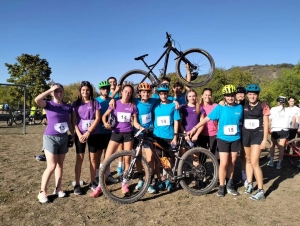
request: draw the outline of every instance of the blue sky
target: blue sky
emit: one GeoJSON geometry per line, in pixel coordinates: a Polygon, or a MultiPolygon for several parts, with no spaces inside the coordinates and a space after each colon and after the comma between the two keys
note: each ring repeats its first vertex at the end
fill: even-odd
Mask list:
{"type": "MultiPolygon", "coordinates": [[[[83,1],[75,0],[51,1],[29,0],[24,1],[10,0],[0,0],[0,83],[5,83],[9,76],[4,63],[16,63],[16,57],[23,53],[32,54],[38,54],[47,60],[52,70],[51,78],[55,81],[64,84],[68,84],[84,80],[88,80],[95,85],[111,76],[119,78],[127,71],[133,69],[146,69],[142,63],[134,60],[135,57],[148,53],[147,62],[154,63],[163,51],[163,46],[166,40],[164,32],[168,31],[177,42],[175,46],[183,51],[190,48],[203,48],[213,56],[216,66],[228,69],[233,66],[240,66],[258,64],[269,64],[288,63],[297,64],[300,60],[300,19],[299,15],[300,1],[296,0],[204,0],[153,0],[149,1],[133,0],[114,0],[110,1],[96,0],[83,1]]],[[[168,72],[175,72],[174,56],[172,54],[168,72]]],[[[155,73],[159,74],[157,69],[155,73]]]]}

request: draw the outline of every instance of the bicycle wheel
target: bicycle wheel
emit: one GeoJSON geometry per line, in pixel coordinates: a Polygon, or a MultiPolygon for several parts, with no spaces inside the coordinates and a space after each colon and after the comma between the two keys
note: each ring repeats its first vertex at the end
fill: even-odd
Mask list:
{"type": "Polygon", "coordinates": [[[21,114],[19,114],[15,116],[14,119],[15,124],[19,125],[23,123],[23,115],[21,114]]]}
{"type": "Polygon", "coordinates": [[[296,138],[289,141],[290,151],[289,153],[285,152],[284,154],[285,158],[287,158],[290,164],[295,168],[300,169],[300,138],[296,138]]]}
{"type": "MultiPolygon", "coordinates": [[[[99,176],[100,184],[104,195],[113,201],[122,204],[129,204],[135,202],[139,199],[144,196],[149,186],[150,182],[150,169],[148,164],[144,157],[140,156],[136,157],[135,155],[135,151],[120,151],[110,156],[101,168],[99,176]],[[126,161],[126,158],[130,158],[131,162],[130,166],[131,170],[124,172],[120,179],[118,183],[111,184],[105,180],[107,174],[110,167],[111,176],[116,178],[117,176],[118,158],[121,157],[126,161]],[[140,190],[136,190],[135,188],[141,178],[137,177],[137,168],[133,166],[136,162],[140,163],[142,167],[142,178],[144,182],[140,190]],[[129,190],[129,192],[125,194],[122,193],[122,185],[123,181],[127,183],[129,190]]],[[[122,168],[125,169],[124,161],[122,164],[122,168]]]]}
{"type": "Polygon", "coordinates": [[[180,184],[184,190],[188,191],[191,195],[202,195],[206,194],[212,190],[216,186],[218,178],[218,163],[214,155],[209,151],[203,148],[194,148],[189,150],[183,155],[178,167],[178,171],[179,175],[184,175],[185,177],[181,179],[180,184]]]}
{"type": "Polygon", "coordinates": [[[43,120],[42,115],[41,113],[36,113],[34,117],[34,124],[41,124],[42,120],[43,120]]]}
{"type": "Polygon", "coordinates": [[[156,81],[153,81],[152,77],[147,77],[148,73],[145,71],[137,69],[126,72],[120,79],[119,84],[123,85],[124,83],[128,82],[133,83],[134,87],[134,90],[137,91],[138,85],[143,82],[146,82],[150,84],[154,84],[152,83],[156,81]]]}
{"type": "Polygon", "coordinates": [[[215,68],[215,64],[213,59],[211,55],[207,52],[204,50],[197,48],[191,48],[193,49],[186,50],[178,60],[177,59],[176,69],[177,77],[178,75],[180,81],[187,85],[191,87],[198,87],[202,86],[206,84],[212,79],[214,72],[215,68]],[[197,67],[191,71],[192,76],[192,80],[193,81],[189,82],[186,80],[186,63],[190,63],[197,67]]]}
{"type": "Polygon", "coordinates": [[[266,159],[270,157],[270,149],[272,144],[270,139],[268,139],[266,144],[265,149],[263,149],[261,150],[260,159],[266,159]]]}

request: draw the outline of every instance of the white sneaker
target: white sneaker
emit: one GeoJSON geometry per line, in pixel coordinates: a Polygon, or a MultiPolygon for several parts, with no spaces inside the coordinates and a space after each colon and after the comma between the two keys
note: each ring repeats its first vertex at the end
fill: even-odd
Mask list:
{"type": "Polygon", "coordinates": [[[49,201],[47,197],[47,196],[44,195],[42,191],[38,194],[38,196],[37,197],[40,203],[47,203],[49,201]]]}
{"type": "Polygon", "coordinates": [[[247,188],[249,183],[248,182],[246,179],[244,182],[244,187],[247,188]]]}
{"type": "Polygon", "coordinates": [[[53,193],[53,194],[59,196],[57,197],[62,198],[66,196],[66,193],[62,190],[58,191],[56,188],[53,193]]]}

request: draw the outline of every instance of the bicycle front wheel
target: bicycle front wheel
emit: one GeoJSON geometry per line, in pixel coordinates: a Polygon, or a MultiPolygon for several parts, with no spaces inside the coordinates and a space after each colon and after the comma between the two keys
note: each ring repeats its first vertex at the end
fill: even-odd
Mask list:
{"type": "Polygon", "coordinates": [[[135,202],[139,199],[144,196],[149,186],[150,182],[150,169],[148,164],[144,157],[140,156],[135,156],[135,151],[121,151],[116,153],[109,157],[100,170],[99,178],[101,187],[104,195],[113,201],[122,204],[129,204],[135,202]],[[126,169],[123,174],[120,178],[117,174],[117,169],[119,160],[119,157],[123,157],[122,169],[126,169]],[[119,183],[110,183],[108,178],[112,178],[110,177],[119,178],[119,183]],[[124,190],[122,187],[122,183],[127,183],[129,191],[124,190]],[[125,161],[131,162],[129,169],[128,171],[125,167],[125,161]],[[142,170],[138,173],[137,169],[139,167],[135,167],[135,163],[140,165],[142,170]],[[107,176],[110,168],[111,176],[107,176]]]}
{"type": "Polygon", "coordinates": [[[216,186],[218,178],[218,162],[214,155],[209,151],[203,148],[194,148],[189,150],[183,155],[178,167],[178,171],[179,175],[183,175],[184,177],[180,182],[180,184],[184,190],[188,191],[191,195],[197,195],[197,196],[206,194],[212,190],[216,186]]]}
{"type": "Polygon", "coordinates": [[[122,85],[126,83],[133,83],[135,90],[136,91],[140,83],[145,82],[151,84],[155,83],[155,80],[154,82],[151,75],[150,75],[145,71],[137,69],[126,72],[122,77],[121,76],[119,83],[122,85]]]}
{"type": "Polygon", "coordinates": [[[181,57],[177,60],[176,69],[177,76],[178,76],[180,81],[187,85],[191,87],[198,87],[202,86],[206,84],[212,79],[215,69],[215,65],[214,61],[212,57],[209,53],[202,49],[197,48],[193,48],[184,52],[181,57]],[[187,79],[186,74],[186,65],[187,63],[192,64],[195,68],[191,70],[192,79],[189,83],[186,79],[187,79]]]}
{"type": "Polygon", "coordinates": [[[14,120],[15,124],[19,125],[23,123],[23,115],[19,114],[20,115],[16,115],[14,118],[14,120]]]}
{"type": "Polygon", "coordinates": [[[34,117],[34,124],[41,124],[42,120],[43,120],[42,115],[41,113],[37,113],[34,117]]]}

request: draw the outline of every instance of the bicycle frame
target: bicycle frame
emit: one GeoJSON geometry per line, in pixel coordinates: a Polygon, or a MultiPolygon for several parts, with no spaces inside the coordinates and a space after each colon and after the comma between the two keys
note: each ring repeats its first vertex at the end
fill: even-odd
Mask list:
{"type": "Polygon", "coordinates": [[[287,140],[286,142],[286,146],[287,144],[293,151],[294,153],[295,151],[295,154],[291,154],[287,153],[284,152],[284,156],[288,156],[292,157],[296,156],[300,156],[300,148],[295,145],[294,143],[289,143],[291,142],[287,140]]]}

